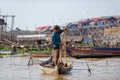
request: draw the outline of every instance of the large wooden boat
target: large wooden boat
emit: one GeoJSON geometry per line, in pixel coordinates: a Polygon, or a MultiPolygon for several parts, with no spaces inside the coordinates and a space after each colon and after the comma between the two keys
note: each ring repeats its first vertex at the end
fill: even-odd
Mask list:
{"type": "Polygon", "coordinates": [[[108,57],[111,56],[109,57],[116,56],[120,56],[120,48],[115,48],[101,47],[93,47],[95,48],[89,47],[71,47],[73,48],[69,48],[72,52],[73,53],[72,56],[75,57],[79,58],[82,57],[108,57]]]}

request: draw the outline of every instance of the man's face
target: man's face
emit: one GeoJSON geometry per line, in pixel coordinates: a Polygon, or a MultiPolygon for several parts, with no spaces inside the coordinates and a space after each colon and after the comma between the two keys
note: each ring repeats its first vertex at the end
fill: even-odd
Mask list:
{"type": "Polygon", "coordinates": [[[53,31],[56,32],[56,33],[60,31],[57,29],[53,31]]]}

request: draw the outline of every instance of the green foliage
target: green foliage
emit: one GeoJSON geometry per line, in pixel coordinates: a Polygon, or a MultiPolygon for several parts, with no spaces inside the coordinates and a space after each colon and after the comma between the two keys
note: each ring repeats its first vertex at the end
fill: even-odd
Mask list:
{"type": "Polygon", "coordinates": [[[0,50],[10,50],[10,48],[8,47],[4,47],[0,50]]]}
{"type": "Polygon", "coordinates": [[[35,47],[30,47],[26,49],[29,51],[39,51],[39,48],[35,47]]]}
{"type": "Polygon", "coordinates": [[[24,54],[24,51],[21,49],[17,49],[17,53],[22,54],[24,54]]]}
{"type": "Polygon", "coordinates": [[[3,58],[2,54],[1,56],[0,54],[0,58],[3,58]]]}
{"type": "Polygon", "coordinates": [[[43,49],[39,49],[38,47],[34,47],[30,48],[27,48],[28,52],[31,51],[29,52],[41,53],[52,53],[53,51],[53,49],[45,49],[47,48],[43,49]]]}
{"type": "Polygon", "coordinates": [[[20,57],[24,57],[25,56],[24,51],[23,49],[17,49],[17,53],[18,53],[20,57]]]}
{"type": "Polygon", "coordinates": [[[1,44],[0,46],[0,50],[10,50],[11,49],[10,46],[1,44]]]}
{"type": "Polygon", "coordinates": [[[41,52],[46,53],[51,53],[55,50],[53,49],[49,49],[45,50],[41,51],[41,52]]]}

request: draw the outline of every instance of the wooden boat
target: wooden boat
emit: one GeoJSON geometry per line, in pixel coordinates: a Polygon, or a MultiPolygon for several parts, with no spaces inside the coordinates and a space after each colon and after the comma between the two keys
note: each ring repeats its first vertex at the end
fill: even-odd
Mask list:
{"type": "Polygon", "coordinates": [[[11,55],[12,51],[6,50],[0,50],[0,54],[3,55],[11,55]]]}
{"type": "Polygon", "coordinates": [[[93,47],[95,48],[89,47],[71,47],[73,48],[68,48],[73,52],[72,56],[75,57],[79,57],[77,58],[84,57],[108,57],[111,56],[109,57],[116,56],[120,56],[120,48],[115,48],[101,47],[93,47]]]}
{"type": "Polygon", "coordinates": [[[30,55],[32,57],[48,57],[52,54],[50,53],[37,53],[31,52],[30,55]]]}
{"type": "Polygon", "coordinates": [[[66,67],[64,64],[60,66],[61,65],[57,65],[54,67],[49,67],[51,66],[47,67],[49,66],[40,65],[41,70],[45,73],[50,74],[64,74],[69,73],[72,69],[73,68],[72,64],[69,63],[68,62],[66,67]]]}
{"type": "MultiPolygon", "coordinates": [[[[40,64],[40,67],[41,69],[44,73],[47,73],[47,74],[65,74],[65,73],[69,73],[72,70],[73,67],[71,63],[67,62],[67,59],[66,59],[66,50],[64,50],[65,52],[63,52],[63,49],[60,50],[60,55],[59,55],[58,64],[54,66],[46,66],[46,64],[48,64],[52,62],[52,57],[48,61],[46,61],[40,64]],[[64,53],[64,58],[63,58],[63,53],[64,53]],[[64,60],[63,60],[64,59],[64,60]]],[[[64,36],[65,39],[64,39],[65,40],[64,43],[61,44],[64,44],[66,46],[66,31],[64,32],[65,35],[64,36]]],[[[66,49],[66,47],[65,48],[66,49]]]]}

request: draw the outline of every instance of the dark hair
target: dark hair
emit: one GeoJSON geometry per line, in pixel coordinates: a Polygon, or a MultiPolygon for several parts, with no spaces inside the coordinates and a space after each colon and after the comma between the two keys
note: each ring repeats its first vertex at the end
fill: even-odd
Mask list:
{"type": "Polygon", "coordinates": [[[52,30],[49,31],[52,32],[53,32],[53,28],[52,30]]]}
{"type": "Polygon", "coordinates": [[[60,30],[60,27],[57,25],[55,25],[54,28],[54,30],[60,30]]]}

